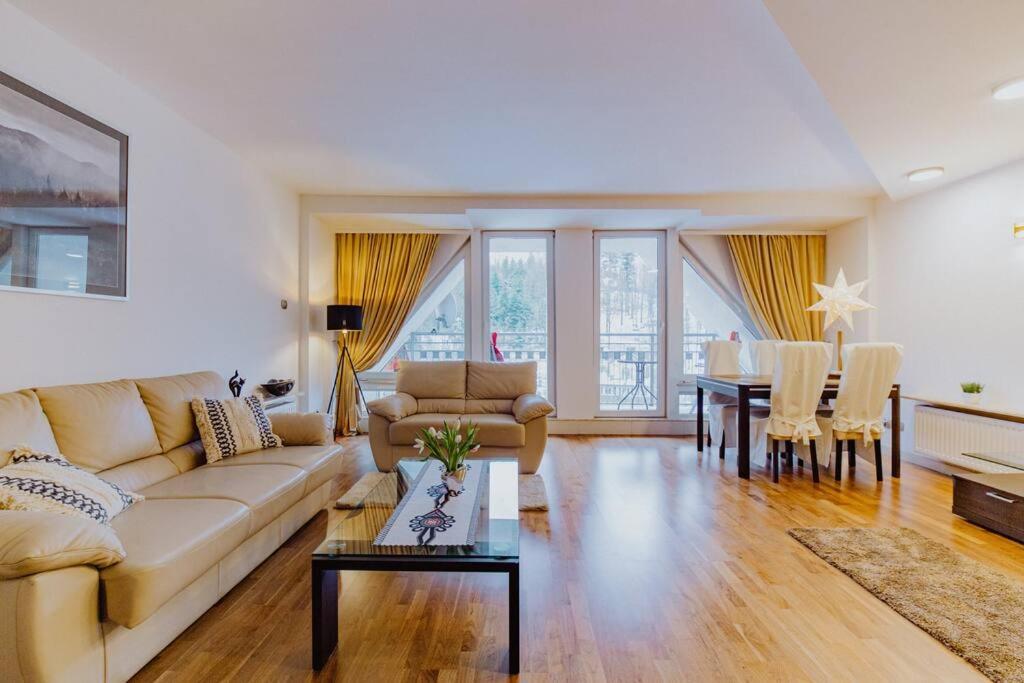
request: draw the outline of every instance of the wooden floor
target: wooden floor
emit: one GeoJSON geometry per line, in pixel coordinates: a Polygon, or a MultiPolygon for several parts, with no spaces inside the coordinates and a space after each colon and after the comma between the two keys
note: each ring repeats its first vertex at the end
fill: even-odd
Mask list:
{"type": "MultiPolygon", "coordinates": [[[[738,480],[732,458],[722,463],[714,453],[697,454],[693,438],[551,438],[542,470],[551,505],[550,513],[524,513],[522,536],[522,675],[528,681],[657,681],[751,680],[762,681],[923,681],[984,680],[973,668],[787,536],[784,530],[796,526],[907,526],[1012,575],[1024,578],[1024,548],[954,517],[950,512],[951,484],[947,477],[907,464],[901,480],[876,485],[871,464],[861,459],[856,477],[845,476],[840,486],[828,475],[815,487],[808,471],[784,472],[780,484],[772,485],[759,461],[749,482],[738,480]]],[[[506,681],[506,579],[499,575],[343,573],[340,648],[319,676],[310,671],[309,553],[322,540],[329,516],[321,513],[138,674],[138,681],[266,681],[319,680],[362,681],[506,681]]],[[[373,466],[365,438],[347,440],[344,470],[337,484],[343,491],[373,466]]]]}

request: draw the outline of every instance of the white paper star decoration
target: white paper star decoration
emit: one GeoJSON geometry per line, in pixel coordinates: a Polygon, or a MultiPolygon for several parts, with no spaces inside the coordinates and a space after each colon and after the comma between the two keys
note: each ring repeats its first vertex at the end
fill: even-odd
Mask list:
{"type": "Polygon", "coordinates": [[[841,268],[832,287],[821,284],[812,283],[821,296],[821,300],[807,308],[808,311],[824,311],[826,315],[823,328],[827,329],[840,317],[852,331],[853,327],[852,312],[875,308],[874,306],[861,299],[860,295],[868,281],[866,280],[850,285],[847,282],[844,272],[841,268]]]}

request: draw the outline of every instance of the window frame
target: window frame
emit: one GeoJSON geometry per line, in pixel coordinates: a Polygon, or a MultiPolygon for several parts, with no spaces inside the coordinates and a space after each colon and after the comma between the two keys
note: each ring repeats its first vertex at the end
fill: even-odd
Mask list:
{"type": "MultiPolygon", "coordinates": [[[[470,308],[470,253],[468,243],[458,250],[438,273],[435,277],[435,281],[440,284],[454,272],[461,265],[463,275],[464,311],[465,318],[464,325],[463,355],[466,360],[470,358],[472,322],[470,308]]],[[[403,325],[395,342],[391,344],[372,369],[358,373],[360,380],[365,388],[369,387],[373,390],[393,390],[395,386],[395,372],[378,369],[386,363],[397,349],[406,342],[401,336],[405,330],[403,325]]]]}
{"type": "Polygon", "coordinates": [[[594,397],[594,416],[598,418],[666,418],[667,393],[666,388],[667,376],[666,355],[667,341],[667,271],[666,245],[667,239],[666,230],[596,230],[592,232],[593,242],[593,318],[594,322],[593,337],[596,363],[595,365],[597,393],[594,397]],[[656,329],[658,352],[657,381],[657,406],[652,410],[602,410],[600,391],[601,365],[601,288],[600,249],[602,239],[626,239],[652,236],[657,239],[658,261],[658,318],[656,329]]]}
{"type": "Polygon", "coordinates": [[[490,344],[489,332],[490,324],[490,240],[495,239],[545,239],[546,252],[547,304],[547,379],[548,395],[544,397],[551,404],[557,406],[556,398],[557,394],[556,378],[555,307],[554,248],[555,230],[485,230],[480,232],[482,237],[481,254],[481,287],[482,309],[480,328],[482,347],[485,357],[490,344]]]}
{"type": "MultiPolygon", "coordinates": [[[[759,340],[763,338],[757,330],[749,326],[740,313],[735,310],[721,290],[720,285],[706,275],[706,270],[700,262],[684,245],[680,243],[680,257],[682,289],[683,295],[680,302],[681,306],[679,313],[681,317],[680,333],[681,339],[685,340],[685,332],[686,300],[685,293],[688,285],[686,276],[687,266],[699,278],[704,282],[705,286],[719,298],[720,303],[734,313],[742,326],[742,330],[751,340],[759,340]]],[[[682,413],[679,405],[681,396],[696,396],[696,380],[697,374],[681,373],[673,393],[672,409],[677,419],[693,422],[697,419],[696,414],[682,413]]],[[[684,349],[680,348],[679,353],[683,353],[684,349]]]]}

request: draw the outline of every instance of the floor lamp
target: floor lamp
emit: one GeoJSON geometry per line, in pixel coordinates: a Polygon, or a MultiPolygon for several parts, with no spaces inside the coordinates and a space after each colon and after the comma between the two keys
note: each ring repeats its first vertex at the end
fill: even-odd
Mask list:
{"type": "Polygon", "coordinates": [[[355,331],[361,331],[363,326],[362,306],[356,305],[327,305],[327,329],[331,331],[340,331],[342,335],[342,349],[339,355],[336,373],[326,413],[331,414],[335,392],[341,375],[343,364],[346,358],[353,374],[360,398],[365,406],[365,398],[362,391],[360,382],[350,353],[347,347],[347,333],[355,331]]]}

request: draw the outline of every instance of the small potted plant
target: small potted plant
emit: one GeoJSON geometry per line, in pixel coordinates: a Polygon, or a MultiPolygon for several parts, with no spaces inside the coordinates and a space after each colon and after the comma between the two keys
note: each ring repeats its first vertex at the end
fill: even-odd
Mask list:
{"type": "Polygon", "coordinates": [[[968,404],[974,405],[979,404],[984,387],[983,384],[976,382],[963,382],[961,385],[963,401],[968,404]]]}
{"type": "Polygon", "coordinates": [[[457,493],[462,490],[467,468],[464,461],[469,454],[477,452],[481,447],[476,440],[478,428],[469,422],[463,435],[461,421],[457,421],[450,425],[445,421],[440,431],[433,427],[422,430],[414,443],[420,454],[427,460],[436,460],[442,464],[442,480],[451,492],[457,493]]]}

